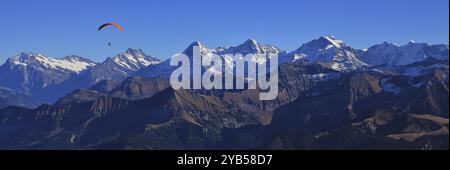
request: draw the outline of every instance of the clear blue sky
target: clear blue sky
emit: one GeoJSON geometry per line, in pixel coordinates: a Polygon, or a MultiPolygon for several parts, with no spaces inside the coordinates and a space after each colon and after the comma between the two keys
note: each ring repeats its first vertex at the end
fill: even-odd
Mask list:
{"type": "Polygon", "coordinates": [[[0,62],[21,52],[36,52],[55,57],[61,57],[71,54],[81,55],[96,61],[101,61],[128,48],[142,48],[146,53],[159,58],[167,58],[185,48],[192,42],[198,40],[203,42],[209,47],[214,47],[239,44],[249,38],[253,38],[265,44],[274,44],[285,50],[294,50],[304,43],[323,35],[332,35],[357,48],[366,48],[371,45],[385,41],[404,44],[411,40],[422,42],[448,44],[449,28],[449,0],[347,0],[343,1],[329,0],[215,0],[52,0],[1,0],[0,7],[0,62]],[[125,28],[124,33],[110,28],[100,32],[96,30],[100,24],[110,21],[118,22],[125,28]],[[107,42],[112,42],[112,47],[107,46],[107,42]]]}

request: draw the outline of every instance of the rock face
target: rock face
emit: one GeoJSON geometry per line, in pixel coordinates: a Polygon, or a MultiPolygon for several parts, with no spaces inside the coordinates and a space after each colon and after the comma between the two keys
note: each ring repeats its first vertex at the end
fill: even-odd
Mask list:
{"type": "Polygon", "coordinates": [[[2,88],[0,86],[0,109],[10,106],[15,106],[30,107],[36,107],[38,102],[33,100],[29,95],[25,94],[18,93],[10,89],[2,88]]]}
{"type": "Polygon", "coordinates": [[[90,87],[90,90],[96,91],[102,93],[106,93],[114,89],[115,88],[119,85],[120,85],[120,81],[110,80],[103,80],[99,82],[90,87]]]}
{"type": "Polygon", "coordinates": [[[122,82],[120,85],[108,92],[109,95],[111,96],[130,99],[131,100],[137,100],[147,98],[152,96],[156,93],[161,91],[169,87],[170,85],[169,81],[167,79],[161,78],[156,78],[134,77],[130,77],[122,82]]]}

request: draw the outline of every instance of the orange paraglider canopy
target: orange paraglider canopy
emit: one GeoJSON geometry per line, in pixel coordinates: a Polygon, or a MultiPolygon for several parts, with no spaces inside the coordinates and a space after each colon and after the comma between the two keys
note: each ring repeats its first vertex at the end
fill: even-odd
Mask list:
{"type": "Polygon", "coordinates": [[[107,23],[106,23],[102,25],[98,28],[98,31],[102,30],[103,28],[109,26],[113,26],[120,30],[121,31],[123,31],[123,28],[118,24],[114,22],[109,22],[107,23]]]}

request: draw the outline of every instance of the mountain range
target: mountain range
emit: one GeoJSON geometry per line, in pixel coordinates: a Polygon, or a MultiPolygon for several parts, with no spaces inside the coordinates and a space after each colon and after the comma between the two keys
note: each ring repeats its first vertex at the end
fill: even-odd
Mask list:
{"type": "Polygon", "coordinates": [[[23,53],[8,59],[0,68],[0,109],[0,143],[0,148],[9,149],[268,149],[448,149],[448,65],[449,46],[410,42],[402,46],[385,42],[366,49],[355,49],[332,36],[324,36],[301,45],[298,49],[289,52],[272,45],[266,45],[250,39],[239,45],[231,47],[209,48],[201,42],[193,42],[182,52],[192,58],[193,47],[199,46],[203,58],[215,53],[222,57],[226,54],[262,54],[268,62],[272,54],[279,54],[279,93],[277,99],[270,101],[259,101],[259,89],[235,90],[175,90],[170,87],[168,77],[174,68],[169,65],[169,60],[161,61],[137,49],[130,49],[101,63],[97,63],[78,56],[69,56],[58,59],[47,57],[41,54],[23,53]]]}
{"type": "MultiPolygon", "coordinates": [[[[129,49],[124,52],[112,58],[107,58],[103,63],[96,63],[88,59],[77,56],[69,56],[59,59],[47,57],[41,54],[29,53],[22,53],[7,60],[4,64],[0,66],[0,86],[29,95],[32,103],[52,103],[61,97],[76,89],[84,88],[88,88],[98,82],[104,80],[112,80],[121,81],[140,69],[153,64],[158,64],[159,60],[145,54],[139,49],[129,49]]],[[[21,105],[31,107],[36,105],[21,105]]]]}

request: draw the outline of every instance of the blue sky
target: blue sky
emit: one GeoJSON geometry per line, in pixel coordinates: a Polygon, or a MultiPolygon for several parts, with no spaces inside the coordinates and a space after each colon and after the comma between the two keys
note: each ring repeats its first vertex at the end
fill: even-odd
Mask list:
{"type": "Polygon", "coordinates": [[[411,40],[422,42],[448,44],[449,28],[449,0],[347,0],[343,1],[329,0],[185,0],[22,0],[2,0],[0,4],[0,62],[21,52],[36,52],[55,57],[61,57],[71,54],[80,55],[96,61],[103,61],[107,56],[112,56],[129,48],[142,48],[146,53],[159,58],[167,58],[185,48],[192,42],[198,40],[204,42],[209,48],[230,45],[238,45],[250,37],[264,44],[272,44],[289,51],[298,48],[301,44],[324,35],[333,35],[337,38],[356,48],[366,48],[371,45],[385,41],[404,44],[411,40]],[[99,25],[110,21],[119,22],[124,28],[125,32],[109,29],[100,32],[96,30],[99,25]],[[112,43],[112,47],[107,46],[108,41],[112,43]]]}

